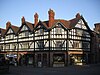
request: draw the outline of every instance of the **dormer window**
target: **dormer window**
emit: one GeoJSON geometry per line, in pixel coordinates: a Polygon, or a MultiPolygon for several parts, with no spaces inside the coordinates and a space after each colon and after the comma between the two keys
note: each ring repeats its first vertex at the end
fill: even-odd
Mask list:
{"type": "Polygon", "coordinates": [[[7,35],[6,37],[7,41],[9,39],[14,39],[14,35],[12,33],[11,35],[7,35]]]}
{"type": "Polygon", "coordinates": [[[44,41],[40,41],[38,42],[39,44],[39,48],[42,48],[43,50],[44,45],[44,41]]]}
{"type": "Polygon", "coordinates": [[[56,34],[61,34],[62,33],[62,29],[60,28],[56,28],[56,34]]]}
{"type": "Polygon", "coordinates": [[[11,27],[7,33],[8,34],[9,34],[13,33],[13,29],[12,31],[11,27]]]}
{"type": "Polygon", "coordinates": [[[82,36],[83,31],[78,29],[77,28],[76,33],[78,36],[82,36]]]}
{"type": "Polygon", "coordinates": [[[60,23],[59,22],[56,26],[56,31],[55,29],[56,34],[62,34],[62,28],[60,23]]]}
{"type": "Polygon", "coordinates": [[[56,47],[62,48],[62,41],[56,41],[56,47]]]}
{"type": "Polygon", "coordinates": [[[20,30],[23,31],[28,30],[28,28],[24,25],[22,29],[20,30]]]}
{"type": "Polygon", "coordinates": [[[75,41],[74,43],[73,41],[73,47],[75,48],[79,48],[79,42],[75,41]]]}
{"type": "Polygon", "coordinates": [[[28,37],[29,36],[29,32],[25,32],[25,37],[28,37]]]}
{"type": "Polygon", "coordinates": [[[40,34],[43,34],[43,29],[40,29],[40,34]]]}

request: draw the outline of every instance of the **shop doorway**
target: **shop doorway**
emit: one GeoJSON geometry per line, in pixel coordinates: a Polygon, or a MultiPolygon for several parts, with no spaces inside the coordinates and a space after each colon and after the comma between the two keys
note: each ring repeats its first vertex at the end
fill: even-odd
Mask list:
{"type": "Polygon", "coordinates": [[[47,63],[47,54],[45,53],[41,54],[37,54],[37,67],[47,67],[48,66],[47,63]]]}
{"type": "Polygon", "coordinates": [[[47,53],[43,54],[43,59],[42,61],[43,65],[42,63],[43,67],[47,67],[47,54],[45,54],[47,53]]]}

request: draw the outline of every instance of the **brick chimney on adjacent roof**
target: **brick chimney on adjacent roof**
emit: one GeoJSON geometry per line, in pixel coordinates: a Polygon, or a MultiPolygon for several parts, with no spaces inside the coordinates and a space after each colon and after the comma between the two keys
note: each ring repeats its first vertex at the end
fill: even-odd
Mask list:
{"type": "Polygon", "coordinates": [[[6,24],[6,29],[9,29],[7,28],[11,26],[11,22],[8,21],[6,24]]]}
{"type": "Polygon", "coordinates": [[[38,22],[38,15],[39,14],[35,13],[34,18],[34,26],[36,26],[38,22]]]}
{"type": "Polygon", "coordinates": [[[99,33],[100,33],[100,23],[97,23],[93,25],[95,25],[95,26],[94,30],[99,33]]]}
{"type": "Polygon", "coordinates": [[[52,10],[50,8],[48,12],[49,16],[49,22],[48,27],[51,27],[53,25],[54,21],[55,12],[52,10]]]}
{"type": "Polygon", "coordinates": [[[24,15],[21,20],[22,22],[23,25],[25,22],[25,20],[24,15]]]}

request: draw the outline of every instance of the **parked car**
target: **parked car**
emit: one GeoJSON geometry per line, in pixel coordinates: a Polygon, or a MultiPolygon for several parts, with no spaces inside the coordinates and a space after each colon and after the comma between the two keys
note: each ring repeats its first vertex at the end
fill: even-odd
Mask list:
{"type": "Polygon", "coordinates": [[[3,54],[0,54],[0,72],[9,72],[9,60],[6,60],[3,54]]]}

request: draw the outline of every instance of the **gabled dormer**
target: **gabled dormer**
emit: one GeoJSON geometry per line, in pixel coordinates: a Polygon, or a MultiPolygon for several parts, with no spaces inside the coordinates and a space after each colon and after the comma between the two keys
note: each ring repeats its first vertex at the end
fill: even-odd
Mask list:
{"type": "Polygon", "coordinates": [[[46,24],[44,23],[46,22],[42,22],[40,20],[36,26],[35,25],[34,31],[36,34],[37,35],[42,35],[48,32],[48,28],[46,24]]]}
{"type": "Polygon", "coordinates": [[[6,27],[5,38],[6,40],[13,39],[15,35],[15,34],[12,28],[11,27],[11,23],[9,22],[6,23],[6,27]]]}
{"type": "Polygon", "coordinates": [[[6,34],[14,34],[14,32],[12,28],[10,27],[7,32],[6,34]]]}
{"type": "Polygon", "coordinates": [[[87,23],[83,17],[84,16],[82,16],[78,13],[77,13],[75,18],[70,20],[70,28],[76,28],[86,30],[90,30],[90,29],[87,23]]]}
{"type": "Polygon", "coordinates": [[[39,22],[37,24],[34,28],[34,30],[38,29],[42,29],[40,28],[44,29],[48,29],[47,25],[45,23],[46,21],[43,22],[39,20],[39,22]]]}
{"type": "Polygon", "coordinates": [[[19,37],[29,37],[30,34],[31,36],[33,29],[33,24],[29,22],[25,21],[25,18],[23,16],[21,20],[22,22],[21,27],[19,29],[18,33],[19,37]]]}
{"type": "Polygon", "coordinates": [[[82,19],[80,19],[76,25],[75,27],[78,28],[82,29],[87,30],[87,28],[82,19]]]}
{"type": "Polygon", "coordinates": [[[13,25],[12,26],[10,22],[7,22],[6,25],[6,31],[4,35],[5,35],[6,39],[13,39],[17,34],[19,27],[13,25]]]}

